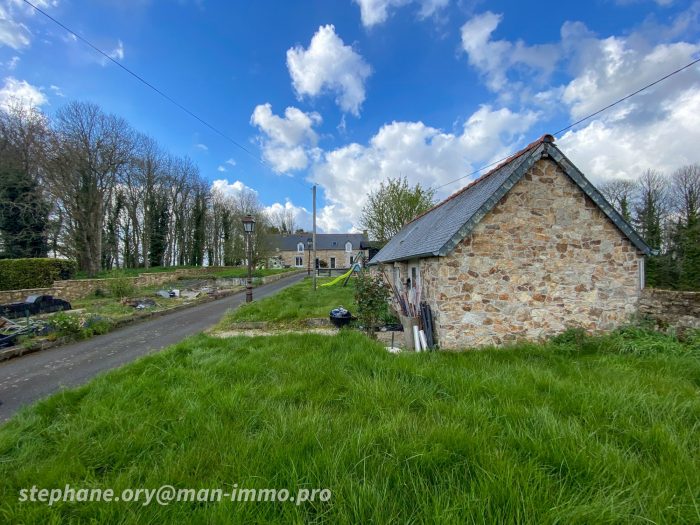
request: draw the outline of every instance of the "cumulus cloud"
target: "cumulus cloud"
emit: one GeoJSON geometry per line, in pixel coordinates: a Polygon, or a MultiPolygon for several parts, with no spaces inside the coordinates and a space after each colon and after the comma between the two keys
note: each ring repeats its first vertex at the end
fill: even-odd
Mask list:
{"type": "Polygon", "coordinates": [[[358,115],[362,104],[366,97],[365,83],[371,72],[371,68],[359,54],[337,36],[334,25],[320,26],[306,50],[301,46],[296,46],[287,50],[287,66],[295,91],[300,99],[306,96],[315,97],[327,92],[335,93],[336,102],[343,111],[358,115]]]}
{"type": "Polygon", "coordinates": [[[488,11],[474,16],[461,27],[461,40],[463,50],[467,53],[469,64],[477,70],[485,79],[487,87],[493,91],[501,91],[509,86],[509,74],[520,73],[527,75],[530,80],[539,77],[542,81],[547,79],[554,69],[560,56],[560,50],[558,46],[553,44],[529,45],[520,40],[515,42],[493,39],[492,35],[502,20],[502,15],[488,11]]]}
{"type": "MultiPolygon", "coordinates": [[[[359,215],[369,192],[376,189],[385,178],[406,176],[411,184],[419,183],[425,187],[438,186],[466,174],[485,163],[508,154],[515,145],[522,142],[524,133],[528,131],[538,116],[534,111],[514,112],[506,108],[494,109],[489,106],[483,106],[467,119],[460,134],[448,133],[420,122],[394,122],[383,126],[371,139],[367,145],[354,143],[325,153],[320,161],[314,168],[312,177],[323,189],[327,203],[325,220],[330,231],[359,229],[359,215]]],[[[442,189],[441,198],[458,189],[459,184],[442,189]]]]}
{"type": "Polygon", "coordinates": [[[313,126],[320,124],[322,120],[320,115],[314,112],[306,113],[294,107],[287,107],[283,117],[273,114],[271,103],[257,105],[251,117],[251,124],[257,126],[263,134],[260,138],[264,158],[278,174],[306,168],[309,163],[309,157],[315,155],[315,150],[318,138],[313,126]]]}
{"type": "Polygon", "coordinates": [[[424,19],[434,15],[449,4],[449,0],[353,0],[359,5],[362,23],[366,27],[371,27],[382,23],[386,21],[390,15],[391,10],[400,8],[413,3],[419,4],[418,18],[424,19]]]}
{"type": "Polygon", "coordinates": [[[237,163],[236,162],[233,158],[230,158],[226,160],[225,163],[226,164],[232,167],[235,167],[237,163]]]}
{"type": "Polygon", "coordinates": [[[213,191],[218,192],[229,197],[234,197],[246,192],[250,192],[255,194],[259,193],[256,190],[246,185],[242,181],[237,180],[231,183],[226,179],[213,180],[211,187],[213,191]]]}
{"type": "Polygon", "coordinates": [[[45,104],[49,101],[41,89],[28,83],[26,80],[19,80],[11,76],[4,79],[4,84],[0,90],[0,108],[5,109],[16,105],[37,107],[45,104]]]}

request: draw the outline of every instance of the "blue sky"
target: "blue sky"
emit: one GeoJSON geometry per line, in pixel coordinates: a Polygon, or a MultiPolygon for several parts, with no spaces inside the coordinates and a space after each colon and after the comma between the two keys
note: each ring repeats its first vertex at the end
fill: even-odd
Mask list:
{"type": "MultiPolygon", "coordinates": [[[[439,186],[506,155],[545,133],[554,131],[700,56],[700,2],[673,0],[594,0],[587,2],[542,2],[441,0],[374,0],[298,2],[258,2],[123,0],[37,0],[38,5],[253,152],[251,156],[209,130],[17,0],[0,0],[0,105],[14,95],[52,112],[69,99],[91,100],[157,139],[168,151],[193,158],[204,176],[222,191],[234,192],[251,187],[270,210],[286,207],[294,211],[301,226],[309,226],[310,184],[319,184],[319,226],[327,232],[359,228],[358,216],[366,195],[387,177],[404,176],[428,186],[439,186]]],[[[699,161],[700,65],[558,138],[561,149],[596,183],[614,177],[635,178],[648,167],[669,173],[680,165],[699,161]]],[[[442,198],[466,183],[466,179],[438,190],[442,198]]]]}

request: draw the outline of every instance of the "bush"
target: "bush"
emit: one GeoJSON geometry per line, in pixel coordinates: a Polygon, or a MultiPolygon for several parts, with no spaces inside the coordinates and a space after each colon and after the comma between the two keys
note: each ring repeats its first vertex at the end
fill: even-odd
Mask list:
{"type": "Polygon", "coordinates": [[[133,294],[135,290],[135,287],[132,279],[128,277],[124,276],[118,276],[120,277],[115,277],[108,280],[108,284],[111,295],[120,299],[127,297],[133,294]]]}
{"type": "Polygon", "coordinates": [[[361,271],[358,275],[355,285],[355,300],[358,306],[358,318],[368,336],[372,338],[376,337],[374,330],[378,327],[380,322],[387,310],[387,301],[389,296],[389,292],[383,280],[380,276],[373,276],[365,271],[361,271]]]}
{"type": "Polygon", "coordinates": [[[49,319],[48,323],[56,332],[60,336],[74,336],[80,334],[82,331],[81,322],[78,316],[59,312],[54,315],[49,319]]]}
{"type": "Polygon", "coordinates": [[[8,290],[50,287],[57,280],[71,279],[75,275],[77,267],[75,261],[47,258],[26,258],[22,259],[6,259],[0,260],[0,290],[8,290]]]}

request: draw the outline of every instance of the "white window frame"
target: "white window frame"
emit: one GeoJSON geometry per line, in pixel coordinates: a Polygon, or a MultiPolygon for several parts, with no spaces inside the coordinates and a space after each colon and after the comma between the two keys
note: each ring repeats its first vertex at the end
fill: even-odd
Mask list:
{"type": "Polygon", "coordinates": [[[418,263],[409,266],[409,276],[411,279],[411,287],[416,290],[420,289],[420,267],[418,263]],[[414,274],[415,271],[415,276],[414,274]]]}
{"type": "Polygon", "coordinates": [[[352,252],[352,243],[349,241],[345,243],[345,252],[349,253],[352,252]]]}
{"type": "Polygon", "coordinates": [[[304,244],[301,242],[300,241],[297,245],[297,253],[304,253],[304,244]]]}

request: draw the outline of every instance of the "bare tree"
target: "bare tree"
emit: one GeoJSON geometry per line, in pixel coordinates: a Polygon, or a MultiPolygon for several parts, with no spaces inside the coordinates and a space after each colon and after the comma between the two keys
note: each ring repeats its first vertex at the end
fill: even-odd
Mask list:
{"type": "Polygon", "coordinates": [[[133,149],[132,130],[124,120],[115,116],[106,114],[97,106],[90,103],[72,102],[57,111],[48,159],[47,181],[52,195],[61,205],[66,214],[70,245],[70,252],[77,260],[80,269],[94,276],[102,266],[103,231],[106,211],[125,167],[129,160],[133,149]]]}
{"type": "Polygon", "coordinates": [[[639,185],[634,181],[626,179],[617,179],[603,183],[598,187],[601,192],[609,202],[627,221],[631,221],[632,217],[632,208],[636,200],[639,189],[639,185]]]}

